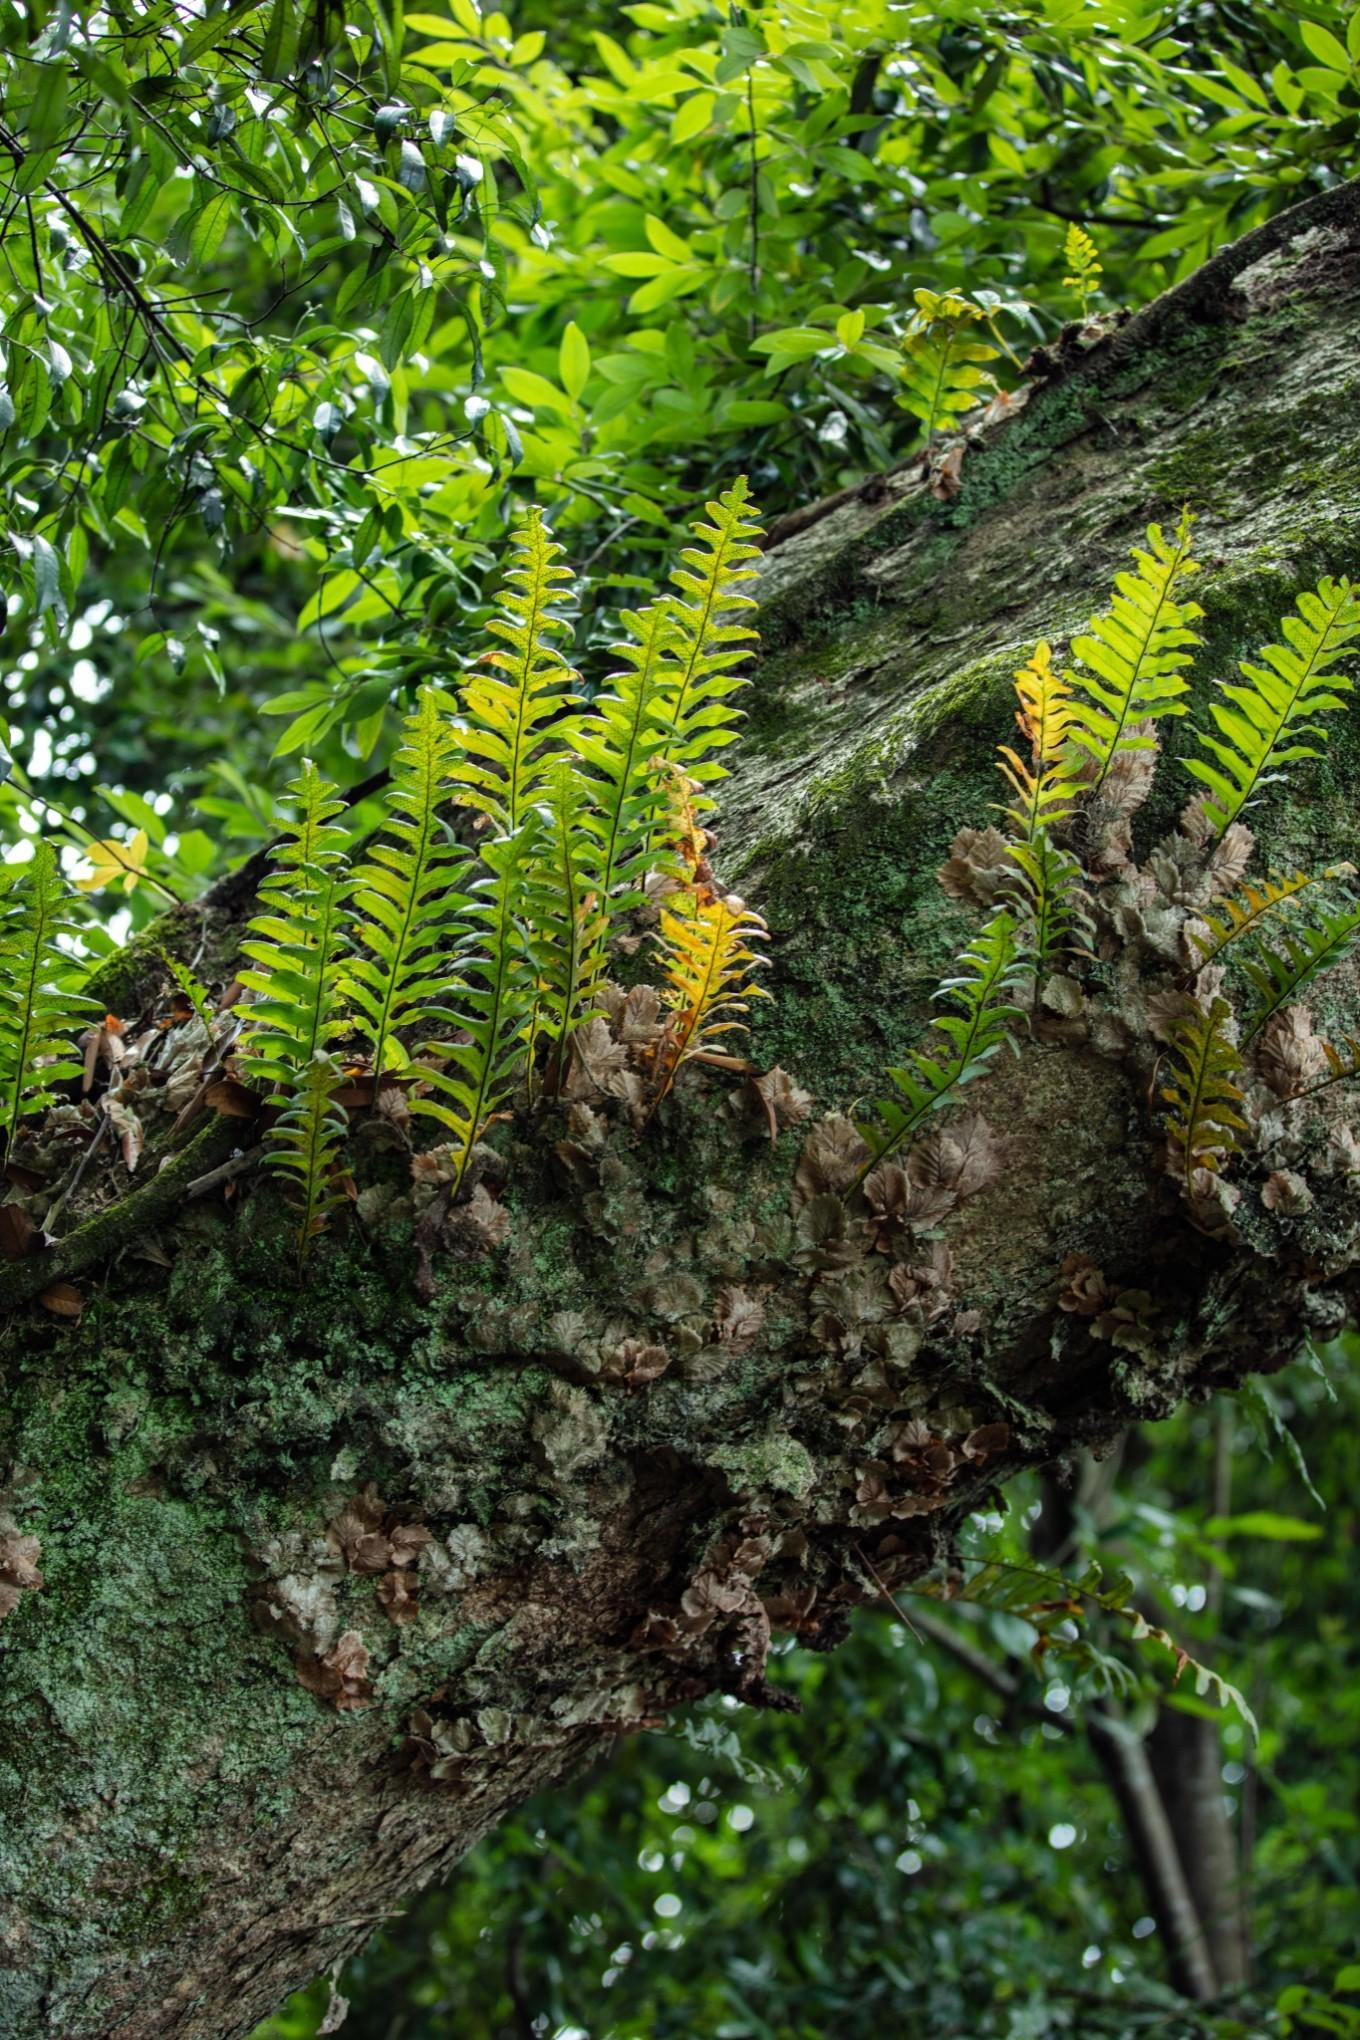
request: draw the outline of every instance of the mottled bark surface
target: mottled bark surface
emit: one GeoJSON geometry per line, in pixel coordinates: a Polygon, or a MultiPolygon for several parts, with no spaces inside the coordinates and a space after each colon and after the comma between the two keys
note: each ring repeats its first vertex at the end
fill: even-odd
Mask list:
{"type": "MultiPolygon", "coordinates": [[[[526,1794],[564,1775],[609,1736],[715,1688],[761,1702],[770,1621],[828,1643],[870,1576],[907,1581],[947,1555],[951,1528],[1000,1479],[1292,1355],[1306,1326],[1340,1321],[1357,1244],[1342,1086],[1241,1160],[1231,1229],[1215,1238],[1194,1227],[1163,1169],[1146,998],[1175,980],[1176,903],[1147,900],[1084,978],[1078,1003],[979,1084],[972,1101],[1002,1138],[1000,1176],[916,1229],[873,1222],[827,1138],[790,1126],[772,1150],[762,1110],[731,1079],[698,1077],[641,1133],[613,1099],[499,1130],[509,1238],[445,1229],[423,1280],[413,1240],[409,1156],[379,1133],[355,1136],[362,1221],[339,1225],[299,1290],[277,1193],[254,1174],[186,1198],[243,1132],[214,1121],[167,1176],[98,1184],[40,1273],[83,1292],[79,1323],[30,1304],[39,1276],[26,1260],[0,1278],[0,1517],[12,1607],[0,1635],[0,2028],[6,2035],[233,2040],[465,1850],[526,1794]],[[1066,1258],[1087,1255],[1110,1295],[1103,1314],[1061,1308],[1066,1258]],[[1285,1148],[1312,1201],[1292,1216],[1260,1195],[1285,1148]]],[[[1205,684],[1271,634],[1296,588],[1360,563],[1360,462],[1354,437],[1360,210],[1350,189],[1316,202],[1105,340],[1049,363],[1022,412],[971,449],[950,501],[907,471],[803,530],[771,554],[749,736],[722,805],[724,870],[771,920],[774,1000],[755,1037],[760,1064],[782,1063],[828,1115],[872,1091],[922,1026],[932,988],[977,921],[934,881],[958,826],[988,821],[1011,674],[1041,635],[1059,643],[1088,617],[1148,520],[1199,511],[1205,684]]],[[[1257,870],[1357,854],[1355,717],[1257,816],[1257,870]]],[[[1189,785],[1168,760],[1134,830],[1138,858],[1172,827],[1189,785]]],[[[107,1003],[132,1020],[163,990],[143,955],[105,978],[107,1003]]],[[[1339,976],[1318,999],[1319,1023],[1355,1026],[1352,977],[1339,976]]],[[[207,915],[210,957],[229,958],[241,887],[207,915]]]]}

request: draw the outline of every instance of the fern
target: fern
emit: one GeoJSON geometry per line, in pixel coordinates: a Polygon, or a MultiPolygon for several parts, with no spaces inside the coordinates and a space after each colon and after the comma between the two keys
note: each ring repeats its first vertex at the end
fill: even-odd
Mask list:
{"type": "Polygon", "coordinates": [[[1112,608],[1091,620],[1088,632],[1073,640],[1072,652],[1086,670],[1079,680],[1080,695],[1071,735],[1092,762],[1091,792],[1098,793],[1116,757],[1122,752],[1151,748],[1151,738],[1135,732],[1140,723],[1185,713],[1186,670],[1199,639],[1190,625],[1203,614],[1196,603],[1176,600],[1181,580],[1198,569],[1190,556],[1192,521],[1188,512],[1182,515],[1173,542],[1168,543],[1158,525],[1148,527],[1147,550],[1134,549],[1135,572],[1118,574],[1112,608]]]}
{"type": "Polygon", "coordinates": [[[738,898],[707,894],[701,890],[684,895],[689,912],[670,905],[662,907],[660,937],[665,956],[662,998],[671,1015],[659,1060],[660,1080],[655,1102],[667,1094],[682,1064],[700,1054],[711,1053],[721,1036],[746,1029],[745,1017],[752,999],[768,996],[751,976],[766,961],[753,945],[763,940],[767,932],[764,921],[738,898]]]}
{"type": "Polygon", "coordinates": [[[173,979],[183,997],[211,1039],[213,1023],[216,1016],[209,993],[192,969],[166,949],[159,952],[164,966],[173,979]]]}
{"type": "Polygon", "coordinates": [[[21,1119],[56,1102],[56,1085],[81,1075],[82,1063],[70,1035],[88,1024],[98,1011],[93,1003],[71,987],[78,968],[59,945],[59,937],[75,932],[66,915],[67,892],[60,875],[56,852],[47,841],[38,840],[31,861],[7,879],[0,897],[0,1099],[7,1149],[12,1148],[21,1119]]]}
{"type": "Polygon", "coordinates": [[[1073,812],[1081,765],[1072,748],[1078,708],[1070,686],[1053,668],[1050,645],[1040,641],[1030,662],[1016,674],[1017,724],[1030,745],[1031,759],[1027,765],[1010,745],[999,746],[999,765],[1015,796],[1015,803],[1004,811],[1021,842],[1033,843],[1041,831],[1061,828],[1073,812]]]}
{"type": "Polygon", "coordinates": [[[1081,320],[1087,319],[1090,299],[1099,292],[1103,269],[1095,242],[1087,231],[1075,222],[1068,225],[1064,246],[1064,258],[1070,273],[1063,278],[1063,287],[1078,295],[1081,320]]]}
{"type": "Polygon", "coordinates": [[[999,358],[999,349],[973,334],[973,329],[987,317],[985,308],[958,292],[937,293],[925,288],[915,290],[916,307],[903,338],[903,385],[896,402],[918,420],[927,446],[937,429],[972,410],[997,387],[988,365],[999,358]]]}
{"type": "Polygon", "coordinates": [[[1304,592],[1297,597],[1296,612],[1283,618],[1280,628],[1285,642],[1263,646],[1256,663],[1239,662],[1245,684],[1220,682],[1222,698],[1212,701],[1209,708],[1218,736],[1196,727],[1198,744],[1216,763],[1198,757],[1184,760],[1185,768],[1207,789],[1203,805],[1219,832],[1259,797],[1263,788],[1282,778],[1281,767],[1321,755],[1317,747],[1328,739],[1319,717],[1342,708],[1354,684],[1337,673],[1334,665],[1360,635],[1360,589],[1348,580],[1323,579],[1315,592],[1304,592]]]}
{"type": "Polygon", "coordinates": [[[665,779],[657,763],[671,735],[668,705],[674,677],[665,660],[672,633],[669,609],[664,599],[623,619],[636,642],[625,641],[615,648],[623,663],[570,731],[573,751],[589,775],[588,792],[598,814],[598,889],[602,915],[593,967],[602,971],[610,924],[644,904],[644,879],[653,862],[659,824],[666,807],[665,779]]]}
{"type": "Polygon", "coordinates": [[[954,975],[940,983],[936,996],[950,998],[959,1010],[936,1015],[925,1045],[911,1054],[904,1066],[888,1070],[895,1092],[873,1103],[873,1117],[858,1127],[871,1152],[859,1178],[914,1136],[931,1113],[954,1102],[961,1088],[981,1073],[1023,1015],[1010,996],[1021,964],[1015,916],[1004,909],[991,918],[959,960],[954,975]]]}
{"type": "Polygon", "coordinates": [[[1291,909],[1303,893],[1321,884],[1336,883],[1355,872],[1352,865],[1344,863],[1310,874],[1299,871],[1279,877],[1268,877],[1263,883],[1245,882],[1239,893],[1222,898],[1222,916],[1205,910],[1199,914],[1199,926],[1191,924],[1186,933],[1196,952],[1195,967],[1197,971],[1218,963],[1230,948],[1245,937],[1256,936],[1273,917],[1291,909]]]}
{"type": "Polygon", "coordinates": [[[239,1059],[248,1080],[266,1089],[268,1104],[287,1106],[318,1052],[325,1050],[348,1027],[340,1003],[342,913],[348,841],[333,819],[345,805],[308,759],[289,789],[296,817],[284,823],[286,838],[274,851],[272,866],[260,889],[260,911],[251,919],[242,951],[257,967],[238,970],[239,982],[255,994],[239,1059]]]}
{"type": "Polygon", "coordinates": [[[551,639],[571,632],[569,623],[553,606],[572,584],[570,570],[558,564],[563,548],[549,537],[540,513],[534,509],[514,539],[514,565],[507,571],[502,611],[487,624],[491,633],[511,649],[487,652],[464,684],[462,733],[466,754],[461,771],[463,802],[487,816],[500,831],[513,836],[524,821],[549,769],[547,734],[572,699],[568,689],[577,676],[551,639]]]}
{"type": "Polygon", "coordinates": [[[529,939],[521,918],[528,831],[493,839],[480,848],[487,872],[469,884],[464,912],[465,932],[460,939],[462,990],[457,1022],[461,1040],[430,1039],[419,1047],[421,1085],[410,1094],[411,1111],[432,1117],[454,1134],[450,1196],[457,1197],[477,1142],[511,1096],[526,1056],[525,1038],[533,1016],[535,989],[529,939]]]}
{"type": "Polygon", "coordinates": [[[1227,1001],[1218,997],[1206,1013],[1202,1008],[1173,1024],[1169,1036],[1172,1059],[1172,1081],[1160,1092],[1169,1109],[1168,1130],[1186,1195],[1194,1201],[1194,1176],[1201,1169],[1217,1175],[1230,1157],[1240,1151],[1240,1137],[1247,1127],[1238,1109],[1243,1093],[1235,1080],[1242,1070],[1242,1057],[1227,1031],[1232,1015],[1227,1001]]]}
{"type": "Polygon", "coordinates": [[[1057,965],[1065,954],[1088,954],[1093,930],[1085,910],[1087,899],[1080,885],[1081,867],[1073,854],[1055,845],[1047,833],[1040,830],[1032,842],[1013,844],[1010,853],[1020,872],[1023,912],[1018,931],[1019,945],[1036,974],[1035,997],[1039,996],[1041,976],[1057,965]]]}
{"type": "Polygon", "coordinates": [[[670,576],[673,591],[663,597],[666,621],[666,679],[659,711],[665,757],[703,787],[725,776],[725,769],[712,754],[736,741],[741,716],[732,697],[748,683],[735,672],[756,642],[757,634],[743,618],[757,606],[746,588],[754,579],[762,528],[754,519],[746,478],[741,476],[719,499],[706,505],[709,522],[696,522],[690,529],[696,543],[682,550],[681,563],[670,576]]]}
{"type": "Polygon", "coordinates": [[[1244,1032],[1243,1045],[1249,1044],[1276,1013],[1294,1002],[1305,986],[1348,955],[1360,934],[1360,907],[1350,906],[1346,911],[1325,915],[1318,924],[1295,923],[1284,931],[1278,949],[1262,941],[1253,955],[1242,963],[1243,971],[1259,995],[1244,1032]]]}
{"type": "Polygon", "coordinates": [[[528,1034],[527,1065],[532,1084],[539,1042],[546,1040],[558,1052],[574,1028],[595,1015],[598,989],[607,961],[608,918],[603,909],[603,820],[590,806],[590,788],[566,758],[557,761],[547,781],[525,859],[524,909],[535,976],[535,997],[528,1034]]]}
{"type": "Polygon", "coordinates": [[[407,1061],[397,1030],[452,1017],[448,1002],[456,983],[446,961],[465,899],[458,888],[466,879],[468,860],[439,817],[456,786],[464,757],[459,732],[445,713],[446,701],[433,687],[421,689],[394,759],[387,800],[386,839],[373,844],[352,877],[349,901],[358,920],[351,931],[360,946],[346,964],[345,990],[354,1007],[356,1029],[369,1045],[375,1081],[390,1067],[400,1067],[407,1061]]]}
{"type": "Polygon", "coordinates": [[[347,1130],[346,1114],[333,1097],[344,1075],[329,1055],[319,1051],[297,1078],[296,1087],[268,1136],[270,1165],[291,1179],[291,1185],[300,1213],[297,1242],[299,1268],[304,1267],[314,1238],[328,1226],[330,1213],[345,1200],[336,1182],[340,1148],[347,1130]]]}
{"type": "Polygon", "coordinates": [[[1328,1075],[1320,1078],[1305,1087],[1300,1095],[1309,1096],[1335,1083],[1352,1081],[1360,1076],[1360,1036],[1343,1035],[1341,1049],[1329,1040],[1321,1039],[1320,1044],[1328,1066],[1328,1075]]]}

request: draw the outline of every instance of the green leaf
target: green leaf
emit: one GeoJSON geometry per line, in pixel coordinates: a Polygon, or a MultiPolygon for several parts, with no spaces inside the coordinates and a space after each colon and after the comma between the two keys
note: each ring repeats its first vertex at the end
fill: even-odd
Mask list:
{"type": "Polygon", "coordinates": [[[585,336],[575,321],[570,321],[565,328],[559,350],[559,373],[563,387],[572,401],[579,401],[589,378],[591,362],[590,348],[585,336]]]}
{"type": "Polygon", "coordinates": [[[1321,1525],[1269,1511],[1250,1511],[1235,1515],[1209,1517],[1203,1524],[1203,1534],[1211,1540],[1223,1540],[1240,1536],[1254,1537],[1279,1542],[1299,1542],[1316,1541],[1324,1535],[1321,1525]]]}

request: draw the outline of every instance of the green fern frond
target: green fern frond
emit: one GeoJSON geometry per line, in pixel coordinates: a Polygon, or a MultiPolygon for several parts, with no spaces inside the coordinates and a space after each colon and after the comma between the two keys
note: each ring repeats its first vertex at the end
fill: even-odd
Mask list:
{"type": "Polygon", "coordinates": [[[83,1064],[71,1037],[98,1015],[96,1005],[75,988],[81,974],[72,957],[59,946],[59,937],[75,932],[66,912],[68,895],[60,874],[56,850],[46,841],[38,840],[31,861],[7,875],[0,897],[0,1109],[7,1147],[12,1147],[21,1119],[56,1102],[55,1086],[81,1075],[83,1064]]]}
{"type": "Polygon", "coordinates": [[[979,1075],[1009,1036],[1013,1025],[1024,1017],[1011,997],[1022,962],[1015,917],[1008,909],[994,914],[959,960],[954,975],[942,981],[935,996],[951,1000],[957,1011],[937,1014],[923,1047],[911,1053],[905,1065],[887,1071],[895,1089],[890,1096],[873,1101],[873,1117],[858,1126],[870,1152],[860,1177],[911,1139],[933,1111],[954,1103],[961,1088],[979,1075]]]}
{"type": "Polygon", "coordinates": [[[1198,744],[1216,763],[1192,757],[1182,763],[1207,790],[1203,804],[1215,828],[1222,831],[1294,762],[1319,756],[1328,736],[1318,717],[1341,709],[1354,683],[1336,672],[1336,663],[1360,637],[1360,588],[1348,580],[1323,579],[1316,590],[1298,595],[1295,613],[1281,620],[1283,643],[1266,644],[1255,663],[1238,663],[1245,683],[1220,682],[1221,697],[1209,703],[1218,736],[1196,727],[1198,744]]]}
{"type": "Polygon", "coordinates": [[[1096,244],[1088,232],[1077,223],[1073,222],[1068,225],[1064,246],[1064,258],[1070,273],[1063,278],[1063,287],[1074,292],[1079,297],[1080,315],[1083,320],[1087,317],[1090,298],[1099,291],[1103,269],[1096,244]]]}
{"type": "Polygon", "coordinates": [[[767,961],[753,945],[766,939],[765,922],[738,898],[695,892],[680,895],[678,904],[662,906],[659,938],[665,954],[662,998],[671,1015],[661,1055],[657,1102],[666,1095],[683,1063],[715,1047],[721,1037],[746,1030],[745,1015],[752,999],[769,997],[751,975],[767,961]]]}
{"type": "Polygon", "coordinates": [[[213,1022],[216,1016],[210,995],[193,970],[169,951],[162,949],[160,954],[162,962],[205,1031],[211,1038],[213,1022]]]}
{"type": "Polygon", "coordinates": [[[1093,929],[1086,908],[1086,897],[1081,884],[1081,867],[1075,856],[1054,844],[1044,830],[1029,841],[1012,844],[1011,855],[1021,874],[1022,909],[1017,930],[1019,945],[1036,976],[1036,997],[1042,974],[1058,966],[1065,956],[1089,955],[1093,929]]]}
{"type": "Polygon", "coordinates": [[[274,850],[271,868],[259,891],[260,911],[250,919],[242,951],[255,967],[237,971],[241,983],[255,995],[247,1014],[247,1031],[239,1056],[247,1080],[265,1089],[270,1103],[286,1105],[318,1052],[325,1050],[347,1027],[340,996],[347,837],[333,822],[345,807],[334,786],[322,778],[311,760],[304,760],[301,774],[287,787],[296,813],[284,822],[285,838],[274,850]]]}
{"type": "Polygon", "coordinates": [[[1171,1081],[1160,1093],[1168,1108],[1168,1131],[1186,1195],[1194,1201],[1193,1175],[1200,1169],[1217,1175],[1229,1158],[1240,1151],[1240,1137],[1247,1125],[1238,1110],[1243,1094],[1235,1079],[1242,1071],[1242,1057],[1227,1031],[1233,1014],[1226,1000],[1217,998],[1206,1013],[1202,1008],[1175,1023],[1170,1031],[1171,1081]]]}
{"type": "Polygon", "coordinates": [[[552,639],[570,635],[571,624],[555,607],[573,582],[570,570],[558,563],[564,548],[551,539],[538,509],[533,509],[514,538],[514,562],[507,573],[501,612],[486,627],[510,649],[488,651],[464,682],[462,735],[466,755],[461,771],[463,802],[488,816],[498,829],[512,836],[524,821],[549,769],[549,731],[573,698],[569,689],[578,677],[552,639]]]}
{"type": "Polygon", "coordinates": [[[1243,1045],[1247,1046],[1278,1011],[1295,1002],[1302,989],[1325,971],[1344,959],[1360,936],[1360,907],[1351,906],[1347,911],[1325,915],[1318,924],[1293,923],[1282,934],[1278,949],[1262,942],[1241,967],[1259,995],[1243,1034],[1243,1045]]]}
{"type": "Polygon", "coordinates": [[[660,717],[666,759],[703,787],[725,776],[725,769],[712,754],[735,742],[741,718],[733,697],[748,683],[734,670],[746,659],[758,635],[743,619],[757,606],[746,588],[754,581],[761,534],[745,477],[739,477],[719,499],[706,505],[708,520],[690,526],[694,544],[685,548],[670,578],[673,591],[662,597],[669,626],[665,648],[668,670],[660,717]]]}
{"type": "Polygon", "coordinates": [[[1192,520],[1186,511],[1170,544],[1156,524],[1147,531],[1147,550],[1136,548],[1132,555],[1137,571],[1119,573],[1112,608],[1091,620],[1088,632],[1073,639],[1072,652],[1086,670],[1078,678],[1079,702],[1072,733],[1093,767],[1092,793],[1098,793],[1115,759],[1123,751],[1151,748],[1149,738],[1131,733],[1139,723],[1185,713],[1186,673],[1199,638],[1191,626],[1203,613],[1197,604],[1176,599],[1182,580],[1198,569],[1190,554],[1192,520]]]}
{"type": "Polygon", "coordinates": [[[623,618],[630,636],[613,649],[623,662],[570,730],[572,749],[588,773],[591,798],[600,818],[599,882],[601,903],[613,921],[644,904],[643,880],[655,861],[659,826],[666,810],[665,780],[657,765],[671,739],[674,674],[668,662],[673,626],[665,598],[623,618]]]}
{"type": "Polygon", "coordinates": [[[1218,963],[1231,947],[1247,936],[1257,936],[1273,917],[1291,910],[1302,894],[1320,885],[1337,883],[1354,874],[1355,867],[1346,862],[1310,874],[1300,871],[1280,876],[1270,876],[1263,883],[1246,882],[1236,894],[1222,897],[1222,916],[1204,909],[1186,933],[1196,952],[1195,969],[1199,970],[1218,963]]]}
{"type": "Polygon", "coordinates": [[[336,1182],[341,1148],[347,1129],[346,1115],[333,1097],[344,1076],[331,1057],[319,1051],[297,1078],[297,1087],[266,1136],[268,1164],[289,1179],[291,1196],[300,1213],[297,1241],[299,1267],[305,1266],[313,1239],[328,1226],[330,1213],[345,1200],[336,1182]]]}
{"type": "Polygon", "coordinates": [[[422,1083],[410,1094],[411,1111],[432,1117],[454,1134],[451,1196],[457,1196],[478,1140],[512,1095],[526,1059],[526,1033],[533,1017],[535,976],[529,938],[522,919],[525,898],[523,869],[531,833],[527,828],[510,837],[498,837],[480,846],[486,873],[468,885],[459,966],[463,986],[456,1021],[461,1040],[430,1039],[416,1051],[422,1083]]]}
{"type": "Polygon", "coordinates": [[[422,688],[392,763],[392,780],[386,798],[385,838],[372,845],[354,873],[349,890],[356,952],[347,960],[344,989],[353,1006],[356,1030],[369,1045],[375,1078],[407,1061],[397,1030],[419,1024],[451,1020],[457,980],[448,963],[466,898],[459,889],[468,874],[468,858],[441,818],[441,810],[454,795],[464,759],[462,738],[445,710],[451,705],[435,688],[422,688]]]}
{"type": "Polygon", "coordinates": [[[903,338],[902,386],[896,401],[919,422],[927,445],[936,430],[970,411],[994,393],[997,384],[988,364],[1000,358],[1000,349],[974,336],[974,328],[986,320],[986,309],[959,292],[937,293],[925,288],[915,290],[916,307],[903,338]]]}
{"type": "Polygon", "coordinates": [[[566,758],[561,758],[550,773],[531,830],[525,864],[523,911],[535,975],[535,997],[528,1037],[527,1067],[532,1084],[539,1043],[546,1041],[558,1050],[573,1030],[596,1013],[598,988],[607,963],[608,917],[602,907],[605,820],[592,805],[593,788],[566,758]]]}

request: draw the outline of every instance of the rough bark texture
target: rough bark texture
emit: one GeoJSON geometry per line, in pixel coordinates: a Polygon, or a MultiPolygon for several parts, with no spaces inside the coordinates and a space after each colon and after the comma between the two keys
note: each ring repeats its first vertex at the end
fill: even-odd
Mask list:
{"type": "MultiPolygon", "coordinates": [[[[1232,1236],[1196,1231],[1163,1172],[1142,995],[1174,974],[1135,931],[1089,975],[1082,1013],[997,1065],[973,1100],[1006,1139],[1003,1175],[939,1224],[953,1267],[938,1287],[885,1277],[930,1255],[914,1238],[883,1254],[831,1164],[794,1183],[806,1126],[770,1144],[744,1093],[697,1077],[644,1134],[612,1120],[593,1152],[554,1121],[500,1129],[512,1235],[492,1250],[446,1243],[421,1298],[403,1155],[361,1135],[354,1152],[368,1223],[337,1228],[300,1290],[274,1189],[247,1173],[232,1198],[184,1195],[242,1133],[214,1122],[189,1156],[42,1257],[41,1281],[76,1276],[86,1305],[78,1325],[34,1309],[31,1263],[9,1270],[0,1338],[0,1529],[40,1572],[0,1629],[0,2030],[14,2039],[232,2040],[464,1852],[524,1795],[564,1775],[610,1735],[718,1687],[761,1702],[769,1619],[828,1643],[870,1576],[907,1581],[947,1554],[951,1527],[1007,1472],[1107,1440],[1124,1424],[1291,1357],[1306,1326],[1339,1321],[1356,1246],[1354,1177],[1313,1167],[1345,1112],[1343,1088],[1296,1133],[1313,1205],[1293,1218],[1261,1202],[1267,1162],[1247,1157],[1232,1236]],[[1116,1342],[1058,1303],[1065,1256],[1095,1261],[1113,1291],[1140,1293],[1116,1342]],[[664,1376],[631,1390],[615,1379],[637,1357],[629,1338],[668,1354],[664,1376]]],[[[1360,210],[1352,188],[1303,207],[1095,346],[1059,349],[1020,415],[969,450],[960,494],[941,502],[908,470],[804,529],[771,555],[749,737],[723,801],[724,870],[771,920],[775,966],[755,1053],[789,1068],[828,1113],[869,1092],[920,1031],[932,988],[976,923],[934,880],[958,826],[987,822],[1012,673],[1040,635],[1059,642],[1090,615],[1148,520],[1199,510],[1206,681],[1271,635],[1297,587],[1360,562],[1360,470],[1354,437],[1360,210]]],[[[1257,820],[1271,866],[1355,855],[1355,717],[1257,820]]],[[[1172,825],[1188,785],[1168,762],[1135,831],[1138,855],[1172,825]]],[[[155,989],[146,946],[104,981],[107,1003],[130,1017],[155,989]]],[[[241,888],[208,913],[211,953],[228,954],[241,888]]],[[[1353,979],[1327,990],[1321,1017],[1345,1020],[1353,979]]]]}

